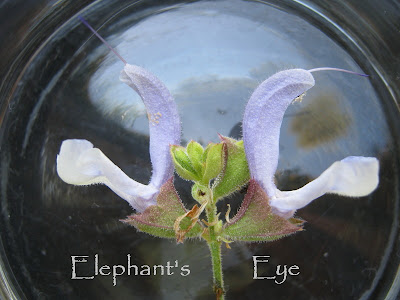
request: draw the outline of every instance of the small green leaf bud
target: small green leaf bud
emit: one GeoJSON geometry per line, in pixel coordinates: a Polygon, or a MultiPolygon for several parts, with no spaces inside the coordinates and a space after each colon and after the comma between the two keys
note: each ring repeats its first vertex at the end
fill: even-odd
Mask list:
{"type": "Polygon", "coordinates": [[[180,146],[175,145],[171,145],[170,150],[175,169],[179,176],[187,180],[197,181],[200,179],[198,174],[194,168],[189,157],[185,151],[185,148],[180,146]]]}
{"type": "Polygon", "coordinates": [[[202,183],[208,185],[210,180],[217,177],[222,171],[224,167],[225,163],[225,143],[212,144],[210,143],[206,149],[205,164],[204,172],[202,180],[202,183]]]}
{"type": "Polygon", "coordinates": [[[198,143],[192,140],[187,146],[186,150],[189,158],[193,166],[197,173],[198,174],[202,174],[203,172],[203,156],[204,150],[202,146],[198,143]]]}

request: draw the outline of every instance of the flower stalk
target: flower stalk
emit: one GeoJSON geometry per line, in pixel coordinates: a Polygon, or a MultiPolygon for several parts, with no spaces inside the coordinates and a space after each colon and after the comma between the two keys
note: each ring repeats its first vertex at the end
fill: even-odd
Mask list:
{"type": "Polygon", "coordinates": [[[212,261],[213,279],[213,289],[217,300],[223,300],[225,295],[223,276],[222,269],[221,243],[221,242],[220,242],[216,240],[209,242],[208,244],[210,251],[212,261]]]}
{"type": "Polygon", "coordinates": [[[217,214],[216,202],[213,199],[213,193],[211,188],[208,188],[206,192],[207,198],[210,200],[206,208],[206,212],[208,228],[208,234],[205,239],[207,243],[210,250],[211,259],[212,263],[213,281],[213,289],[217,300],[223,300],[225,295],[222,267],[222,262],[221,247],[222,243],[220,240],[221,222],[218,220],[219,214],[217,214]]]}

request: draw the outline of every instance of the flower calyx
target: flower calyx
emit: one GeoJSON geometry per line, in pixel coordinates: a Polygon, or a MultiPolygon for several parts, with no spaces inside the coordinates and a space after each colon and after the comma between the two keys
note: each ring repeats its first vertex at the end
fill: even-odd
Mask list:
{"type": "Polygon", "coordinates": [[[129,216],[121,222],[123,222],[133,226],[138,230],[152,235],[157,237],[166,238],[176,238],[178,243],[182,242],[186,238],[190,238],[199,237],[202,233],[204,229],[203,225],[198,220],[198,216],[196,219],[196,209],[194,208],[189,211],[186,210],[174,187],[172,176],[161,188],[157,198],[157,204],[149,207],[142,213],[129,216]]]}

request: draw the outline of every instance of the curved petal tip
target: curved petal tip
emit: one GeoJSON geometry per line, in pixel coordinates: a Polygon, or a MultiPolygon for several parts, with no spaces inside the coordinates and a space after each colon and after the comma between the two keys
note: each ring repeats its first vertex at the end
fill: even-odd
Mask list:
{"type": "Polygon", "coordinates": [[[75,185],[105,184],[112,190],[122,198],[126,200],[133,208],[139,211],[143,211],[147,207],[156,203],[156,199],[159,189],[151,184],[147,185],[142,184],[130,178],[98,149],[93,147],[93,144],[86,140],[71,139],[63,141],[57,159],[57,172],[59,176],[64,182],[75,185]]]}
{"type": "Polygon", "coordinates": [[[69,139],[62,142],[59,154],[57,156],[57,172],[60,178],[65,182],[70,184],[79,185],[88,185],[94,183],[93,179],[101,174],[98,169],[94,168],[94,165],[90,163],[87,158],[94,149],[93,144],[86,140],[69,139]],[[86,154],[86,163],[84,162],[85,152],[86,154]]]}
{"type": "Polygon", "coordinates": [[[352,197],[360,197],[368,195],[376,189],[379,183],[379,162],[377,158],[373,157],[362,157],[351,156],[335,163],[332,167],[337,167],[333,175],[335,179],[332,184],[331,189],[327,192],[352,197]]]}
{"type": "Polygon", "coordinates": [[[361,197],[366,196],[373,192],[377,187],[379,183],[379,160],[373,157],[361,157],[351,156],[334,163],[317,178],[301,188],[293,191],[282,191],[276,190],[276,194],[270,201],[272,207],[276,210],[278,214],[287,215],[289,211],[293,213],[297,210],[307,205],[315,199],[327,193],[336,194],[351,197],[361,197]]]}

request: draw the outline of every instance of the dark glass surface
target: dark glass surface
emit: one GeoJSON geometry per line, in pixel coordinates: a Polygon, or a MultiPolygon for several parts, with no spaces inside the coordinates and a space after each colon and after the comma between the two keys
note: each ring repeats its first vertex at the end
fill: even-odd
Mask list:
{"type": "MultiPolygon", "coordinates": [[[[399,121],[398,100],[400,96],[400,7],[396,1],[240,1],[117,1],[33,1],[4,1],[0,6],[0,37],[6,46],[1,49],[0,71],[2,82],[0,89],[0,148],[1,191],[0,297],[13,299],[213,299],[210,256],[206,245],[198,240],[179,245],[172,241],[153,238],[119,222],[132,212],[128,204],[103,186],[75,187],[62,182],[56,174],[55,161],[61,142],[68,138],[88,139],[136,181],[147,183],[151,174],[148,146],[147,120],[139,98],[117,79],[123,66],[74,16],[79,12],[130,62],[147,68],[164,81],[176,99],[182,119],[183,142],[193,139],[203,142],[217,141],[217,133],[240,138],[240,124],[245,104],[256,85],[278,70],[294,67],[309,68],[329,66],[340,67],[370,74],[369,79],[338,73],[315,73],[316,85],[299,104],[292,105],[286,113],[281,134],[281,151],[276,181],[281,190],[296,189],[316,177],[334,161],[350,155],[377,156],[381,165],[379,188],[370,196],[358,199],[326,195],[296,213],[306,221],[305,231],[272,243],[233,244],[231,249],[223,249],[225,282],[228,288],[227,299],[396,299],[400,287],[398,222],[399,216],[399,121]],[[165,265],[168,261],[190,266],[191,275],[120,276],[115,287],[110,276],[98,276],[92,280],[71,280],[71,255],[89,255],[87,274],[91,275],[94,254],[99,254],[100,265],[126,264],[128,254],[132,255],[132,265],[165,265]],[[270,255],[270,263],[262,267],[263,274],[271,275],[277,265],[299,265],[301,275],[289,277],[281,286],[267,280],[253,280],[253,255],[270,255]]],[[[177,189],[189,208],[192,204],[189,184],[176,177],[177,189]]],[[[236,211],[244,195],[243,191],[219,204],[222,211],[229,202],[236,211]]]]}

